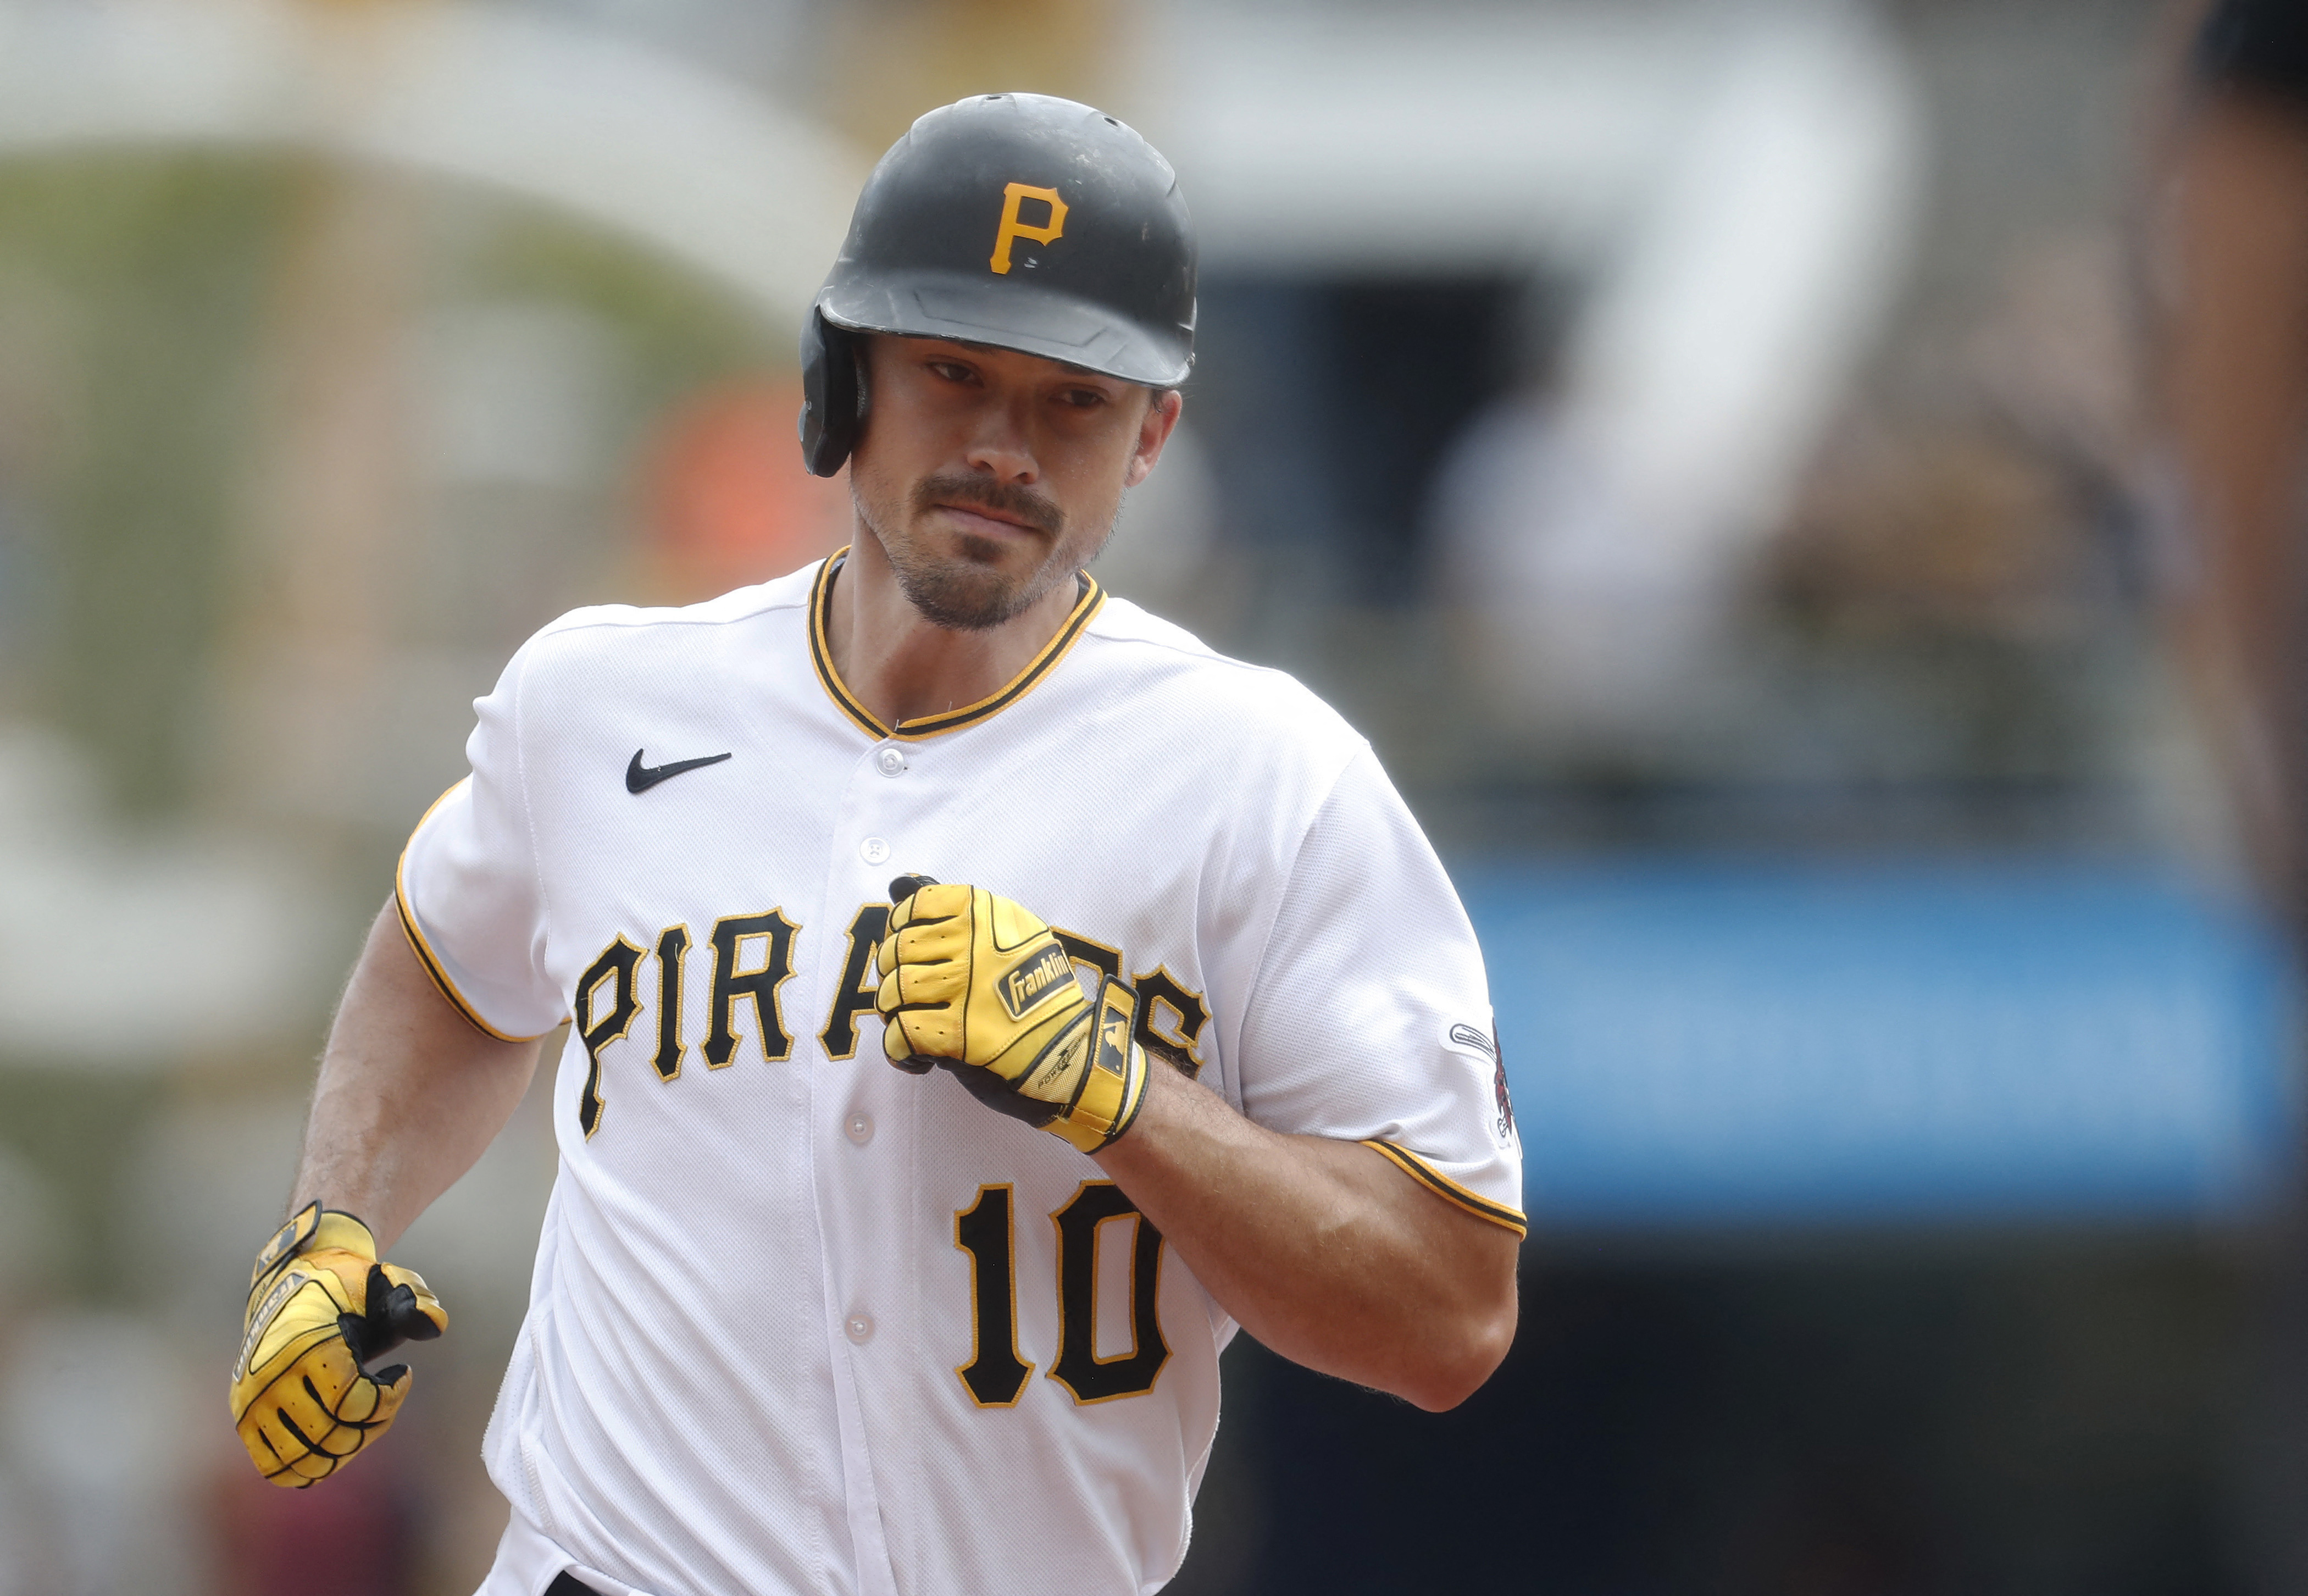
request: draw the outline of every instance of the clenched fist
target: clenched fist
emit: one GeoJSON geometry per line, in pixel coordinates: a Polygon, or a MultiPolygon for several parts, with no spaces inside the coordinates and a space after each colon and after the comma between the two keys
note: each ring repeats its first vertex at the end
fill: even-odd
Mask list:
{"type": "Polygon", "coordinates": [[[300,1488],[328,1476],[389,1428],[411,1385],[406,1364],[366,1373],[362,1364],[409,1340],[432,1340],[446,1328],[447,1314],[418,1274],[376,1260],[375,1238],[360,1221],[314,1203],[299,1212],[260,1252],[251,1281],[241,1350],[232,1371],[228,1405],[238,1433],[256,1466],[269,1481],[300,1488]]]}
{"type": "Polygon", "coordinates": [[[1136,1115],[1145,1089],[1145,1057],[1132,1036],[1138,998],[1133,988],[1114,977],[1104,979],[1096,1003],[1085,999],[1067,953],[1045,922],[1016,903],[981,889],[902,876],[891,888],[894,902],[876,959],[881,979],[875,1005],[885,1022],[884,1048],[891,1062],[918,1073],[939,1064],[952,1069],[982,1102],[1057,1134],[1083,1152],[1096,1152],[1124,1133],[1136,1115]]]}

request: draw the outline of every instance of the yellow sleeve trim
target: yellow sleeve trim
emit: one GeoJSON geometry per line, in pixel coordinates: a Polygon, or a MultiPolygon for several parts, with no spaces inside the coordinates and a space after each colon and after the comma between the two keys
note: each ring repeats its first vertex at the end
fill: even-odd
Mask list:
{"type": "MultiPolygon", "coordinates": [[[[526,1037],[509,1034],[489,1024],[456,988],[420,927],[406,895],[406,845],[396,866],[394,903],[408,944],[438,990],[468,1023],[495,1040],[515,1043],[538,1040],[547,1032],[526,1037]]],[[[415,830],[418,832],[442,805],[470,782],[469,776],[454,784],[429,807],[415,830]]]]}
{"type": "Polygon", "coordinates": [[[1367,1139],[1361,1143],[1382,1154],[1435,1195],[1466,1211],[1522,1237],[1528,1233],[1526,1218],[1521,1212],[1482,1196],[1454,1181],[1408,1151],[1383,1140],[1367,1139]]]}

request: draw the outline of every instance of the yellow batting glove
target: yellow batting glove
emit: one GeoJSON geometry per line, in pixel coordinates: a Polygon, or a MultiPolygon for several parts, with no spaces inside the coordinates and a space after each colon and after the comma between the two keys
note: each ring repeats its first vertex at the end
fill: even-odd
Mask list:
{"type": "Polygon", "coordinates": [[[1106,977],[1095,1003],[1085,999],[1065,950],[1045,923],[1016,903],[981,889],[909,876],[894,881],[887,934],[877,949],[877,1010],[885,1022],[884,1048],[891,1062],[917,1073],[943,1065],[988,1106],[1054,1133],[1083,1152],[1095,1152],[1127,1131],[1143,1100],[1146,1057],[1132,1037],[1138,997],[1127,982],[1106,977]]]}
{"type": "Polygon", "coordinates": [[[411,1385],[406,1364],[366,1373],[362,1364],[409,1340],[432,1340],[446,1329],[447,1313],[415,1272],[377,1262],[374,1236],[360,1221],[314,1202],[296,1215],[261,1250],[252,1276],[240,1352],[231,1373],[229,1407],[239,1436],[260,1472],[272,1483],[298,1489],[325,1478],[388,1428],[411,1385]]]}

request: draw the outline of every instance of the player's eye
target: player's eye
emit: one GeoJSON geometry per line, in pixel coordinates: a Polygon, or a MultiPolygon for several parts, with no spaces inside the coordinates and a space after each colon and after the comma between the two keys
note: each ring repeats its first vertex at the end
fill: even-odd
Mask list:
{"type": "Polygon", "coordinates": [[[965,383],[973,379],[974,374],[969,367],[956,362],[945,361],[931,361],[926,363],[927,367],[935,375],[947,381],[956,383],[965,383]]]}
{"type": "Polygon", "coordinates": [[[1068,389],[1061,392],[1058,398],[1061,403],[1069,407],[1083,410],[1094,409],[1107,402],[1106,395],[1093,389],[1068,389]]]}

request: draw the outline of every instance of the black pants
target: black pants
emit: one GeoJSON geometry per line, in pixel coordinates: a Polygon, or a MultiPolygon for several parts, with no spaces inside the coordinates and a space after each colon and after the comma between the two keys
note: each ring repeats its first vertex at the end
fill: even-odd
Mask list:
{"type": "Polygon", "coordinates": [[[547,1589],[545,1596],[597,1596],[592,1588],[582,1583],[566,1573],[562,1573],[547,1589]]]}

